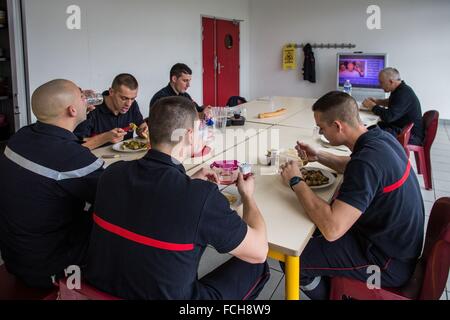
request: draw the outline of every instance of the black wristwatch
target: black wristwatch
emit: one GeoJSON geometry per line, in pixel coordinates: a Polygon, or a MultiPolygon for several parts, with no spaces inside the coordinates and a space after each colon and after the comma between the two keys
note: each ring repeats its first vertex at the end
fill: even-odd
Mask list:
{"type": "Polygon", "coordinates": [[[302,181],[306,181],[304,179],[298,176],[293,176],[295,177],[291,178],[289,184],[292,190],[294,190],[293,188],[302,181]]]}

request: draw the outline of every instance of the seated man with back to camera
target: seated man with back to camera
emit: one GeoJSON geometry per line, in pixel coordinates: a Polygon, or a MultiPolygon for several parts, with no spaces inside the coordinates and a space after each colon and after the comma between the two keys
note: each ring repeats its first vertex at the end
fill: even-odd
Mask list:
{"type": "Polygon", "coordinates": [[[0,189],[0,249],[8,271],[22,280],[29,286],[43,288],[52,288],[54,280],[64,277],[64,269],[71,265],[83,266],[92,226],[92,215],[85,211],[86,203],[94,204],[98,178],[103,171],[104,162],[98,159],[86,148],[82,146],[73,131],[77,125],[86,119],[87,105],[83,93],[73,82],[66,80],[53,80],[37,88],[32,95],[32,110],[37,119],[37,123],[20,129],[10,140],[4,154],[0,156],[0,189]]]}
{"type": "Polygon", "coordinates": [[[194,103],[183,97],[161,98],[151,109],[149,120],[150,141],[152,148],[143,159],[127,162],[119,162],[109,166],[100,180],[94,216],[95,225],[92,234],[86,273],[87,281],[101,290],[124,299],[165,299],[202,300],[215,299],[238,300],[255,299],[262,290],[270,275],[267,263],[268,244],[265,222],[254,200],[254,177],[249,177],[246,181],[241,173],[236,183],[243,202],[243,220],[235,212],[217,186],[217,176],[211,169],[202,169],[191,177],[187,176],[182,163],[202,141],[198,131],[199,120],[194,103]],[[201,279],[197,275],[200,259],[208,245],[212,245],[219,253],[229,253],[235,257],[201,279]]]}

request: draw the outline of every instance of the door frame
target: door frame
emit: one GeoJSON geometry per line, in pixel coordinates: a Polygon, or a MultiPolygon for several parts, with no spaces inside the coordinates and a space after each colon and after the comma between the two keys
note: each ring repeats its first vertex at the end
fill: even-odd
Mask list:
{"type": "Polygon", "coordinates": [[[16,132],[22,127],[30,124],[31,114],[29,89],[28,72],[27,46],[26,37],[26,31],[25,16],[23,0],[18,1],[14,0],[7,0],[9,32],[10,41],[11,61],[12,85],[14,116],[14,128],[16,132]]]}
{"type": "MultiPolygon", "coordinates": [[[[241,22],[243,22],[246,20],[239,19],[235,19],[219,17],[213,15],[201,14],[200,17],[200,61],[202,61],[202,70],[201,77],[202,89],[201,91],[202,101],[204,96],[203,79],[204,70],[203,63],[203,18],[207,18],[227,21],[234,22],[239,22],[239,32],[241,32],[241,22]]],[[[239,36],[240,49],[239,56],[239,85],[241,88],[241,80],[242,82],[241,75],[242,77],[241,70],[242,70],[241,66],[242,50],[241,41],[241,37],[239,36]]],[[[214,75],[215,83],[214,85],[215,89],[216,94],[217,92],[217,71],[214,75]]],[[[217,43],[215,38],[215,56],[217,56],[217,43]]],[[[216,105],[217,103],[217,95],[215,98],[216,105]]]]}

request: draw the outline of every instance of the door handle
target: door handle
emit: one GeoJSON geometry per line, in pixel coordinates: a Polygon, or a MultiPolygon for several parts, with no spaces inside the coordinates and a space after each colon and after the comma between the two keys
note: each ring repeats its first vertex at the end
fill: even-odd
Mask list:
{"type": "Polygon", "coordinates": [[[218,66],[218,73],[220,76],[221,72],[221,71],[224,67],[219,61],[218,66]]]}

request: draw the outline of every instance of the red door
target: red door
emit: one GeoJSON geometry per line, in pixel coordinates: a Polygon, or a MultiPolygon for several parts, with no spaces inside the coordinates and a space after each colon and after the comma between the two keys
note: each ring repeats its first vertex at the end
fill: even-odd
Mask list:
{"type": "Polygon", "coordinates": [[[225,106],[230,96],[239,96],[240,78],[240,58],[239,54],[240,50],[239,22],[215,19],[213,18],[203,18],[203,91],[204,105],[225,106]]]}

